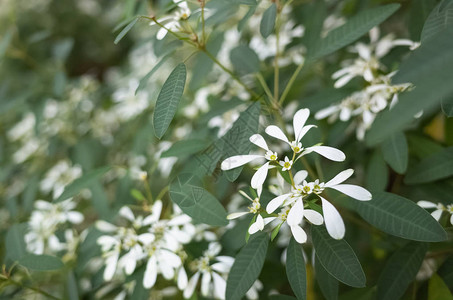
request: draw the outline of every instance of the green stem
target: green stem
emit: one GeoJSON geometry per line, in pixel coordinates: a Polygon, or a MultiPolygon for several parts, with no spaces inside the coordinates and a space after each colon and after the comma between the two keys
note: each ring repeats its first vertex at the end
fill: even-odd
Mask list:
{"type": "Polygon", "coordinates": [[[43,290],[37,287],[36,287],[25,285],[20,282],[13,280],[10,278],[9,277],[8,281],[13,284],[19,287],[25,288],[33,291],[54,300],[60,300],[60,298],[58,298],[43,290]]]}
{"type": "Polygon", "coordinates": [[[276,54],[274,60],[274,95],[273,99],[275,104],[279,103],[278,99],[279,95],[279,66],[278,64],[280,52],[279,49],[279,30],[280,12],[279,1],[277,0],[275,4],[277,5],[276,27],[275,29],[276,31],[276,54]]]}
{"type": "Polygon", "coordinates": [[[302,69],[304,65],[304,63],[301,63],[296,69],[285,88],[279,101],[280,106],[283,103],[287,96],[297,77],[302,69]]]}
{"type": "Polygon", "coordinates": [[[153,199],[150,187],[148,181],[148,179],[144,180],[143,180],[148,199],[148,203],[149,201],[151,205],[153,203],[153,199]]]}
{"type": "Polygon", "coordinates": [[[161,200],[162,198],[169,189],[169,186],[167,186],[163,188],[157,196],[156,198],[157,200],[161,200]]]}
{"type": "Polygon", "coordinates": [[[272,102],[273,101],[273,97],[272,93],[269,88],[264,78],[260,72],[256,73],[256,75],[258,80],[263,88],[266,94],[269,98],[272,102]]]}
{"type": "Polygon", "coordinates": [[[202,0],[201,3],[201,11],[202,29],[202,45],[206,45],[206,41],[205,24],[205,18],[204,14],[205,10],[205,0],[202,0]]]}

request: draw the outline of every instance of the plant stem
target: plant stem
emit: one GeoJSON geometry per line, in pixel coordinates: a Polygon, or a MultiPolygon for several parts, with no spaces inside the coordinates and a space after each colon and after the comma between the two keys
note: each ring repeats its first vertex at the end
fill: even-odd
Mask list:
{"type": "Polygon", "coordinates": [[[201,11],[202,29],[202,45],[205,45],[206,43],[205,23],[205,18],[204,14],[205,10],[205,0],[201,0],[201,11]]]}
{"type": "Polygon", "coordinates": [[[279,98],[279,63],[278,65],[279,57],[279,42],[280,12],[281,12],[280,7],[279,1],[277,0],[275,3],[277,7],[276,26],[275,25],[276,35],[276,52],[274,60],[274,95],[273,99],[275,104],[279,103],[278,96],[279,98]]]}
{"type": "Polygon", "coordinates": [[[159,193],[156,198],[157,200],[161,200],[161,199],[169,189],[169,186],[167,186],[163,188],[159,193]]]}
{"type": "Polygon", "coordinates": [[[279,102],[280,106],[283,103],[287,96],[289,92],[297,77],[302,69],[304,65],[304,62],[298,66],[293,74],[290,79],[284,90],[280,99],[279,102]]]}
{"type": "Polygon", "coordinates": [[[145,188],[147,194],[148,200],[151,204],[153,203],[153,199],[150,187],[147,179],[145,180],[143,180],[145,188]]]}
{"type": "Polygon", "coordinates": [[[60,298],[58,298],[43,290],[37,287],[36,287],[25,285],[20,282],[13,280],[10,278],[8,278],[8,281],[13,284],[19,287],[25,288],[33,291],[54,300],[60,300],[60,298]]]}
{"type": "Polygon", "coordinates": [[[264,78],[260,72],[256,73],[256,75],[258,80],[263,88],[266,94],[269,98],[272,102],[273,101],[273,97],[272,93],[269,88],[264,78]]]}

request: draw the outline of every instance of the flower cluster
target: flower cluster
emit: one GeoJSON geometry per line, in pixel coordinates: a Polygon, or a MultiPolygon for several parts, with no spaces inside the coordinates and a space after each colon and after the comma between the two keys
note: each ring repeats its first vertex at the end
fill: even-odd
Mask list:
{"type": "Polygon", "coordinates": [[[258,134],[251,136],[250,141],[267,152],[263,155],[239,155],[228,158],[222,162],[222,170],[228,170],[241,166],[257,159],[265,159],[265,163],[256,171],[251,180],[251,186],[257,190],[257,197],[253,199],[243,193],[252,203],[248,212],[231,213],[228,218],[233,219],[249,213],[254,214],[254,218],[249,230],[250,235],[263,229],[266,224],[272,223],[276,235],[283,224],[291,229],[292,234],[298,243],[304,243],[308,237],[302,227],[304,218],[314,225],[325,223],[328,232],[333,238],[340,239],[344,237],[345,229],[343,221],[337,210],[326,198],[324,194],[324,189],[333,189],[353,198],[362,201],[371,200],[371,194],[365,189],[356,185],[342,183],[352,176],[354,171],[350,169],[341,172],[329,181],[325,183],[318,178],[313,178],[314,174],[310,174],[312,181],[307,181],[309,173],[305,170],[300,170],[293,175],[293,168],[296,162],[305,155],[314,152],[333,161],[342,161],[346,158],[343,152],[333,147],[318,145],[304,148],[300,139],[315,125],[305,125],[310,113],[309,109],[301,109],[295,113],[293,120],[294,140],[290,141],[281,128],[274,125],[268,126],[265,131],[269,135],[286,143],[291,150],[292,154],[279,161],[277,152],[272,151],[262,136],[258,134]],[[279,195],[271,200],[267,205],[265,211],[261,208],[260,197],[262,188],[268,174],[269,169],[276,169],[287,177],[287,181],[281,181],[279,195]],[[316,201],[321,201],[323,215],[317,209],[316,201]],[[274,213],[277,209],[281,209],[278,213],[274,213]]]}

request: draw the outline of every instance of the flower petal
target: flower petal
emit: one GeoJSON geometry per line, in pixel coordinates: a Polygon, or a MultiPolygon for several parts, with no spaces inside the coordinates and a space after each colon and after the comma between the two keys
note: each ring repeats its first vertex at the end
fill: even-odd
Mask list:
{"type": "Polygon", "coordinates": [[[323,216],[315,210],[307,209],[305,210],[304,211],[304,217],[310,222],[315,225],[321,225],[323,222],[323,216]]]}
{"type": "Polygon", "coordinates": [[[343,171],[338,174],[333,178],[325,184],[325,187],[330,187],[341,183],[348,179],[350,177],[351,177],[354,172],[354,170],[352,169],[348,169],[343,171]]]}
{"type": "Polygon", "coordinates": [[[342,239],[345,234],[345,226],[343,221],[339,213],[335,207],[328,201],[321,197],[324,217],[324,221],[328,232],[331,237],[335,239],[342,239]]]}
{"type": "MultiPolygon", "coordinates": [[[[308,172],[304,170],[300,170],[302,171],[299,171],[295,174],[293,179],[295,184],[298,185],[302,183],[307,177],[308,176],[308,172]]],[[[279,172],[278,174],[280,174],[279,172]]]]}
{"type": "Polygon", "coordinates": [[[183,297],[186,299],[190,298],[193,294],[198,282],[200,275],[200,271],[198,271],[191,277],[183,293],[183,297]]]}
{"type": "Polygon", "coordinates": [[[265,132],[269,135],[273,137],[281,140],[289,144],[289,142],[286,136],[280,128],[274,125],[269,125],[265,130],[265,132]]]}
{"type": "Polygon", "coordinates": [[[262,135],[258,134],[254,134],[249,138],[250,142],[251,142],[261,148],[267,151],[270,151],[268,146],[265,140],[262,135]]]}
{"type": "Polygon", "coordinates": [[[215,272],[212,272],[213,281],[214,285],[214,294],[215,298],[219,299],[223,299],[225,298],[226,286],[226,281],[219,275],[215,272]]]}
{"type": "Polygon", "coordinates": [[[303,135],[304,134],[301,134],[305,124],[310,114],[310,110],[308,109],[299,109],[295,114],[293,120],[293,125],[295,137],[295,141],[299,142],[303,135]]]}
{"type": "Polygon", "coordinates": [[[237,213],[232,213],[227,216],[227,219],[230,220],[238,218],[242,216],[251,213],[249,212],[235,212],[237,213]]]}
{"type": "Polygon", "coordinates": [[[262,186],[267,177],[269,165],[270,162],[267,162],[256,171],[251,180],[251,184],[252,188],[257,189],[261,186],[262,186]]]}
{"type": "Polygon", "coordinates": [[[299,198],[294,205],[290,210],[287,217],[287,222],[289,226],[297,225],[301,222],[304,214],[304,209],[303,202],[301,198],[299,198]]]}
{"type": "Polygon", "coordinates": [[[256,221],[249,227],[248,232],[249,234],[253,234],[259,231],[263,230],[264,226],[264,220],[261,215],[258,215],[256,221]]]}
{"type": "Polygon", "coordinates": [[[183,290],[187,287],[188,281],[188,279],[186,271],[185,271],[184,267],[181,267],[178,272],[177,283],[178,288],[179,290],[183,290]]]}
{"type": "Polygon", "coordinates": [[[202,276],[201,285],[201,294],[206,297],[208,296],[210,289],[211,275],[212,274],[208,272],[204,272],[202,276]]]}
{"type": "Polygon", "coordinates": [[[132,211],[129,207],[125,206],[124,206],[120,209],[119,214],[120,215],[128,220],[132,222],[135,220],[135,217],[132,211]]]}
{"type": "Polygon", "coordinates": [[[148,289],[154,286],[157,276],[157,260],[155,255],[153,255],[148,261],[146,267],[143,280],[143,286],[148,289]]]}
{"type": "Polygon", "coordinates": [[[319,154],[333,161],[335,161],[339,162],[344,161],[346,157],[344,153],[342,151],[332,147],[326,146],[313,146],[308,148],[305,150],[310,150],[319,154]]]}
{"type": "Polygon", "coordinates": [[[441,209],[437,209],[439,210],[436,210],[430,214],[434,217],[432,218],[434,218],[438,221],[439,221],[442,214],[442,210],[441,209]]]}
{"type": "Polygon", "coordinates": [[[279,207],[283,204],[283,203],[291,194],[287,193],[289,194],[284,194],[276,197],[269,202],[266,208],[267,213],[269,213],[269,214],[273,212],[279,207]]]}
{"type": "Polygon", "coordinates": [[[418,205],[423,208],[437,208],[437,205],[434,203],[428,201],[422,200],[420,201],[418,201],[417,204],[418,205]]]}
{"type": "Polygon", "coordinates": [[[362,201],[368,201],[372,199],[372,195],[369,191],[362,187],[356,185],[348,184],[338,184],[340,185],[331,186],[330,188],[340,191],[340,192],[353,198],[362,201]]]}
{"type": "Polygon", "coordinates": [[[233,169],[246,164],[250,162],[255,159],[263,157],[264,156],[258,155],[238,155],[227,158],[221,164],[221,169],[225,171],[226,170],[228,170],[233,169]]]}
{"type": "Polygon", "coordinates": [[[292,234],[297,242],[301,244],[306,242],[307,238],[307,236],[305,232],[300,226],[296,225],[292,226],[290,226],[290,227],[292,234]]]}

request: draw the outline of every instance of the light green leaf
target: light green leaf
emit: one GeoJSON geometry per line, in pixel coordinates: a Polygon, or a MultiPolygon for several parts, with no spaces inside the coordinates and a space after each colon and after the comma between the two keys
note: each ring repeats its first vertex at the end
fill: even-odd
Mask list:
{"type": "Polygon", "coordinates": [[[330,275],[320,262],[317,256],[315,256],[315,268],[316,280],[320,288],[322,293],[327,300],[337,300],[338,298],[339,283],[337,279],[330,275]]]}
{"type": "Polygon", "coordinates": [[[27,228],[27,224],[13,224],[8,230],[6,234],[5,242],[6,252],[6,258],[7,258],[13,261],[17,261],[26,254],[26,246],[24,238],[27,228]]]}
{"type": "Polygon", "coordinates": [[[276,17],[277,11],[277,7],[275,3],[272,3],[269,8],[267,8],[262,17],[260,25],[260,32],[263,37],[266,38],[272,33],[275,26],[276,17]]]}
{"type": "Polygon", "coordinates": [[[448,287],[439,275],[435,274],[434,274],[429,281],[428,292],[428,300],[453,300],[453,296],[450,291],[448,287]]]}
{"type": "Polygon", "coordinates": [[[383,191],[387,187],[388,181],[388,168],[380,152],[381,151],[376,150],[373,154],[367,166],[366,179],[366,188],[371,191],[383,191]]]}
{"type": "Polygon", "coordinates": [[[428,248],[428,244],[415,242],[410,242],[393,254],[387,262],[379,278],[377,286],[377,299],[387,300],[400,299],[409,285],[415,277],[421,265],[428,248]]]}
{"type": "Polygon", "coordinates": [[[430,214],[413,202],[407,199],[395,194],[384,192],[375,192],[371,201],[354,201],[355,210],[368,222],[374,226],[387,233],[410,240],[432,242],[437,242],[447,240],[446,232],[430,214]]]}
{"type": "Polygon", "coordinates": [[[184,63],[179,63],[171,73],[165,82],[158,96],[153,117],[153,121],[156,137],[162,138],[169,126],[174,116],[183,93],[186,79],[186,67],[184,63]]]}
{"type": "Polygon", "coordinates": [[[82,190],[89,187],[97,180],[112,168],[109,166],[105,166],[88,172],[81,177],[75,180],[70,184],[66,186],[63,192],[54,202],[59,202],[65,200],[74,196],[78,194],[82,190]]]}
{"type": "Polygon", "coordinates": [[[333,276],[340,281],[348,285],[355,287],[364,287],[366,283],[366,278],[359,261],[354,252],[349,245],[344,239],[336,240],[330,237],[326,229],[322,226],[312,226],[311,230],[313,243],[316,253],[316,255],[323,267],[333,276]]]}
{"type": "Polygon", "coordinates": [[[415,184],[431,182],[449,177],[453,175],[453,147],[448,147],[450,148],[446,148],[440,152],[435,153],[427,157],[422,160],[416,165],[408,170],[407,174],[405,177],[404,182],[408,184],[415,184]]]}
{"type": "Polygon", "coordinates": [[[302,300],[306,299],[307,280],[306,277],[305,261],[301,249],[301,245],[296,242],[293,237],[291,238],[287,250],[286,271],[288,279],[292,289],[298,300],[302,300]]]}
{"type": "Polygon", "coordinates": [[[426,21],[423,27],[421,35],[421,42],[424,43],[431,38],[435,36],[435,35],[443,30],[453,26],[453,2],[449,0],[444,0],[439,3],[431,12],[426,21]]]}
{"type": "Polygon", "coordinates": [[[405,135],[401,132],[397,132],[384,141],[382,145],[382,149],[383,155],[385,160],[396,173],[402,174],[406,172],[408,161],[408,148],[407,141],[405,135]]]}
{"type": "Polygon", "coordinates": [[[234,67],[234,69],[242,75],[259,72],[260,67],[260,62],[258,57],[256,53],[252,49],[245,45],[239,45],[230,52],[230,60],[234,67]]]}
{"type": "Polygon", "coordinates": [[[118,44],[121,40],[132,28],[137,22],[139,19],[139,17],[135,17],[132,21],[130,21],[126,27],[118,34],[114,41],[114,44],[118,44]]]}
{"type": "Polygon", "coordinates": [[[7,30],[5,34],[2,37],[0,41],[0,62],[6,52],[11,42],[13,34],[13,30],[12,28],[8,30],[7,30]]]}
{"type": "Polygon", "coordinates": [[[433,110],[438,110],[440,102],[443,98],[453,94],[453,86],[451,82],[449,70],[453,69],[453,51],[449,50],[453,48],[453,27],[441,32],[415,50],[406,61],[401,64],[400,69],[393,79],[393,83],[412,83],[416,87],[411,91],[400,94],[398,103],[391,109],[380,113],[375,120],[371,128],[366,135],[366,141],[368,145],[372,146],[384,140],[395,132],[403,129],[409,124],[414,121],[414,116],[422,110],[428,113],[433,110]]]}
{"type": "Polygon", "coordinates": [[[269,238],[267,234],[263,232],[260,232],[253,235],[245,246],[241,250],[236,257],[233,265],[228,276],[226,288],[226,299],[233,300],[240,300],[246,293],[257,279],[263,266],[269,242],[269,238]]]}
{"type": "Polygon", "coordinates": [[[198,178],[191,174],[184,173],[177,176],[170,185],[170,196],[173,202],[177,204],[182,210],[186,214],[193,218],[195,222],[199,222],[214,226],[224,226],[228,224],[228,222],[226,218],[227,214],[224,208],[216,198],[201,186],[198,178]]]}
{"type": "Polygon", "coordinates": [[[60,259],[60,258],[54,256],[46,255],[27,254],[19,260],[19,263],[23,266],[29,269],[40,271],[47,271],[59,269],[63,267],[64,265],[60,259]]]}
{"type": "Polygon", "coordinates": [[[333,30],[324,38],[319,41],[313,49],[309,49],[309,59],[316,59],[334,52],[350,44],[355,41],[371,29],[384,21],[397,10],[401,6],[398,4],[390,4],[362,11],[348,20],[345,24],[333,30]]]}
{"type": "Polygon", "coordinates": [[[178,141],[171,146],[168,150],[164,151],[161,155],[162,158],[167,157],[186,157],[198,152],[204,149],[208,146],[208,144],[205,140],[197,139],[192,139],[188,140],[184,140],[178,141]]]}

